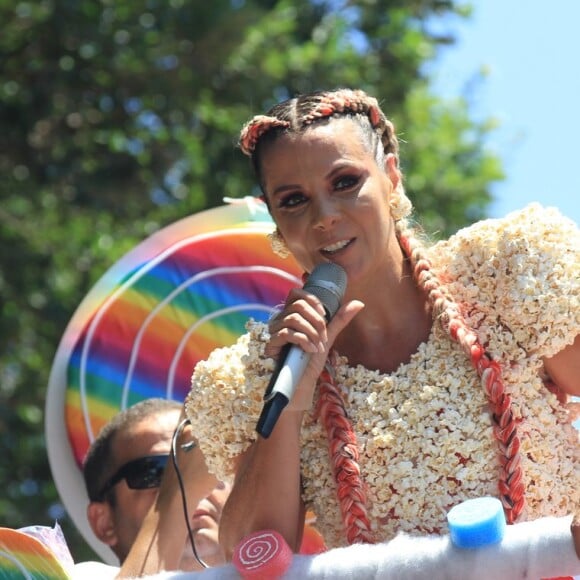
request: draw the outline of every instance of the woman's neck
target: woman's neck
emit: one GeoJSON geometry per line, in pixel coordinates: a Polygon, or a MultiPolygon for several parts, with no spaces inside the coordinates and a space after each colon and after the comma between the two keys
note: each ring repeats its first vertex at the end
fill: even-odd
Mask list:
{"type": "Polygon", "coordinates": [[[341,333],[334,344],[338,352],[347,357],[351,366],[362,365],[369,369],[384,372],[392,372],[402,364],[408,362],[420,345],[428,339],[432,324],[432,318],[429,306],[424,293],[417,286],[412,276],[408,260],[403,260],[402,267],[397,275],[378,275],[372,283],[367,283],[357,296],[366,306],[341,333]]]}

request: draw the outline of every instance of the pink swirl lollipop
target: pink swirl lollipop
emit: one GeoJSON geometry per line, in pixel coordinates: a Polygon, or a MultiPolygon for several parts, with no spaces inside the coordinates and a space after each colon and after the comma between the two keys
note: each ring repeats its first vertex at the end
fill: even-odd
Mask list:
{"type": "Polygon", "coordinates": [[[263,530],[249,535],[237,545],[233,558],[233,563],[243,579],[252,579],[273,580],[281,577],[291,565],[293,553],[281,534],[272,530],[263,530]]]}

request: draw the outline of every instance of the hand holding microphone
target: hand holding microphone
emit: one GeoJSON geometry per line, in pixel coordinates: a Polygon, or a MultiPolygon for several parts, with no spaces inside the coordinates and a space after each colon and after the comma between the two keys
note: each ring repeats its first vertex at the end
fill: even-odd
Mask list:
{"type": "MultiPolygon", "coordinates": [[[[281,351],[276,368],[273,373],[264,396],[265,403],[256,428],[258,433],[268,439],[281,413],[291,399],[309,362],[311,355],[295,345],[287,344],[281,351]]],[[[345,292],[347,281],[346,274],[343,268],[333,263],[322,263],[314,268],[303,288],[307,292],[316,296],[324,307],[327,322],[331,320],[339,308],[345,292]]]]}

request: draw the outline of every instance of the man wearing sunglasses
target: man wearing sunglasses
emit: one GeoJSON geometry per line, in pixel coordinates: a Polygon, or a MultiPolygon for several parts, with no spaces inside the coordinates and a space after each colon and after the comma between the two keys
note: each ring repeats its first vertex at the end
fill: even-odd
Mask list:
{"type": "MultiPolygon", "coordinates": [[[[92,444],[84,463],[83,473],[90,502],[87,511],[88,520],[95,535],[112,549],[122,565],[121,576],[136,576],[164,569],[194,570],[202,568],[191,545],[184,515],[183,500],[177,475],[170,455],[173,435],[181,418],[182,404],[162,399],[147,399],[121,412],[106,425],[92,444]]],[[[192,442],[191,427],[186,427],[179,438],[177,458],[180,474],[184,484],[195,551],[200,560],[211,567],[224,562],[218,539],[218,529],[222,508],[231,490],[208,473],[201,452],[192,442]]]]}

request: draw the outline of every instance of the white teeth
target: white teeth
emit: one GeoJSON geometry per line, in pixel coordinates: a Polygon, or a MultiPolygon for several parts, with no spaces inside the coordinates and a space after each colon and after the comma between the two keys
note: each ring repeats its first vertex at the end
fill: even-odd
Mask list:
{"type": "Polygon", "coordinates": [[[349,243],[349,240],[344,240],[325,247],[323,251],[330,252],[334,252],[343,248],[349,243]]]}

